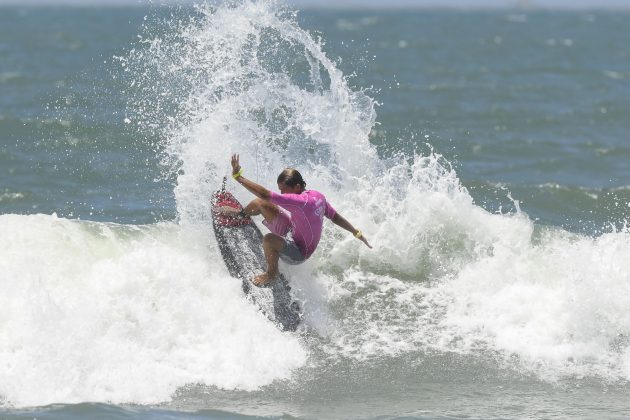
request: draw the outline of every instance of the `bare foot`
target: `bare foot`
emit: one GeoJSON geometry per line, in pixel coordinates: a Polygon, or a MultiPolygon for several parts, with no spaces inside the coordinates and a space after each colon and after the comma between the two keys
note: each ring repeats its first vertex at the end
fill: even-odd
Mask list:
{"type": "Polygon", "coordinates": [[[221,206],[216,209],[217,213],[225,216],[232,217],[236,217],[241,216],[241,211],[232,207],[228,206],[221,206]]]}
{"type": "Polygon", "coordinates": [[[253,281],[254,284],[259,287],[266,286],[274,280],[275,276],[271,276],[266,272],[264,273],[259,275],[254,278],[253,281]]]}

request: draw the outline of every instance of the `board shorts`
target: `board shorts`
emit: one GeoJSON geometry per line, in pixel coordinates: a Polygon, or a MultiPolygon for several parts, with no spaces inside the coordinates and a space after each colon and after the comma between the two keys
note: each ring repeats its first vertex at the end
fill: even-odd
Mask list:
{"type": "Polygon", "coordinates": [[[290,216],[288,213],[280,209],[278,214],[270,223],[263,219],[263,224],[274,234],[283,238],[285,242],[284,248],[280,251],[280,258],[285,262],[292,265],[296,265],[304,262],[306,258],[293,239],[286,236],[290,234],[292,226],[290,216]]]}

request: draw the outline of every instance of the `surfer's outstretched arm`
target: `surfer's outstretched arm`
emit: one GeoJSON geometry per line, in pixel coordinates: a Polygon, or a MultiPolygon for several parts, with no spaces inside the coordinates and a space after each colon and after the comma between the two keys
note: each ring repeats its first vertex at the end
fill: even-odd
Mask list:
{"type": "Polygon", "coordinates": [[[338,213],[335,214],[331,221],[342,228],[352,233],[352,234],[363,242],[370,248],[372,247],[367,240],[360,230],[354,228],[352,224],[349,222],[342,216],[338,213]]]}
{"type": "Polygon", "coordinates": [[[242,185],[249,191],[253,194],[260,198],[267,200],[271,197],[271,192],[264,187],[252,181],[245,178],[242,174],[242,169],[239,162],[239,154],[234,154],[231,159],[232,172],[232,176],[236,181],[242,185]]]}

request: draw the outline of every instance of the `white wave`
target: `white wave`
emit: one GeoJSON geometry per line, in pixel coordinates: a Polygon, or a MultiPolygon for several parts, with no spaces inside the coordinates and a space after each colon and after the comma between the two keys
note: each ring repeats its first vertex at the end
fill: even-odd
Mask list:
{"type": "Polygon", "coordinates": [[[44,215],[26,216],[3,214],[0,218],[0,286],[4,292],[0,296],[0,395],[11,406],[25,406],[92,401],[155,403],[167,401],[178,387],[199,383],[226,389],[252,390],[290,376],[292,371],[305,363],[307,353],[296,335],[281,332],[244,298],[239,281],[229,276],[214,246],[211,233],[202,229],[188,230],[171,223],[146,226],[132,226],[76,221],[44,215]]]}

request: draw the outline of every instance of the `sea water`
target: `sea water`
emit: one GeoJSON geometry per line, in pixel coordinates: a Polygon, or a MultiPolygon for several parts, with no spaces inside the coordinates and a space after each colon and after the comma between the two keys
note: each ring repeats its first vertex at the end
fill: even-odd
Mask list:
{"type": "MultiPolygon", "coordinates": [[[[559,417],[622,418],[630,415],[630,233],[626,227],[630,208],[630,119],[630,52],[627,41],[630,13],[598,11],[295,10],[273,1],[244,1],[182,8],[0,8],[0,392],[2,418],[83,418],[87,417],[282,418],[546,418],[559,417]],[[238,280],[230,277],[218,251],[210,223],[210,196],[228,173],[230,154],[239,153],[246,176],[273,189],[278,171],[287,166],[299,167],[310,188],[323,191],[335,208],[366,234],[373,250],[328,222],[318,252],[302,266],[283,267],[304,310],[304,322],[297,333],[283,333],[243,296],[238,280]]],[[[252,196],[230,180],[227,187],[245,202],[252,196]]]]}

